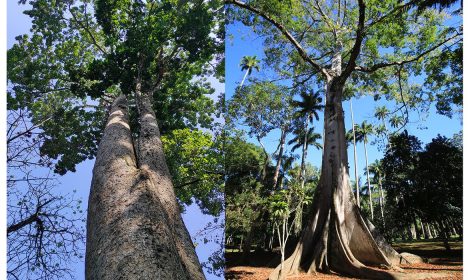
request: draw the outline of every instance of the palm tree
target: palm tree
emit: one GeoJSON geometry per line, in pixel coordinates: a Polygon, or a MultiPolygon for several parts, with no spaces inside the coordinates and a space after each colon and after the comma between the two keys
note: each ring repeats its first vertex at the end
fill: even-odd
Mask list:
{"type": "Polygon", "coordinates": [[[383,126],[384,130],[383,131],[387,139],[387,143],[390,145],[386,123],[386,119],[388,116],[390,112],[385,106],[380,106],[382,107],[377,107],[375,110],[374,116],[378,119],[382,121],[383,126]]]}
{"type": "Polygon", "coordinates": [[[299,125],[295,130],[295,136],[288,144],[296,143],[292,150],[293,151],[302,145],[301,173],[300,171],[301,186],[303,189],[305,181],[305,162],[307,155],[307,149],[310,144],[320,149],[321,147],[317,140],[321,138],[320,134],[315,133],[313,128],[309,129],[309,123],[312,123],[314,119],[318,120],[319,116],[318,113],[323,109],[322,100],[320,96],[320,92],[311,91],[308,95],[304,90],[300,94],[301,100],[292,102],[293,106],[298,107],[295,116],[298,118],[304,119],[304,123],[299,125]]]}
{"type": "Polygon", "coordinates": [[[390,123],[393,128],[397,128],[402,125],[404,124],[404,120],[403,117],[394,115],[395,116],[392,116],[389,120],[390,123]]]}
{"type": "Polygon", "coordinates": [[[367,177],[367,183],[368,187],[369,199],[371,214],[371,219],[372,221],[374,217],[373,212],[372,195],[370,182],[369,175],[369,170],[368,157],[367,148],[368,136],[372,135],[374,131],[373,126],[365,121],[358,128],[357,132],[356,133],[356,138],[359,138],[358,142],[359,141],[363,141],[364,145],[366,163],[367,177]]]}
{"type": "Polygon", "coordinates": [[[377,184],[379,188],[379,200],[381,215],[382,221],[385,228],[384,208],[384,203],[385,205],[382,187],[382,181],[384,174],[383,175],[382,165],[381,161],[377,160],[369,166],[369,170],[373,175],[374,180],[377,184]]]}
{"type": "Polygon", "coordinates": [[[300,170],[299,176],[301,183],[301,188],[303,188],[305,183],[305,161],[307,154],[308,146],[312,146],[318,149],[322,149],[322,145],[316,141],[322,138],[320,134],[314,132],[314,128],[312,126],[308,131],[306,135],[303,129],[299,128],[294,131],[295,137],[288,142],[289,145],[294,144],[291,150],[293,152],[298,148],[302,147],[302,154],[300,170]]]}
{"type": "Polygon", "coordinates": [[[259,71],[259,65],[258,65],[260,61],[258,60],[256,56],[244,56],[242,59],[240,64],[241,68],[242,71],[246,71],[244,76],[241,82],[240,87],[241,89],[247,76],[251,74],[254,68],[255,69],[258,71],[259,71]]]}
{"type": "Polygon", "coordinates": [[[352,104],[352,100],[350,98],[350,107],[352,123],[352,137],[354,149],[354,165],[355,179],[356,197],[356,201],[359,208],[360,206],[360,198],[358,182],[357,163],[357,158],[356,139],[356,130],[354,120],[354,116],[352,104]]]}

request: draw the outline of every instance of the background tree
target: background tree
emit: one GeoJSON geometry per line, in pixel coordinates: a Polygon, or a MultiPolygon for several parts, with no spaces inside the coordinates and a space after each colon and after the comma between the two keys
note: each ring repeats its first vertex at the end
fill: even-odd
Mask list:
{"type": "Polygon", "coordinates": [[[258,238],[256,229],[263,226],[257,221],[261,220],[264,211],[263,202],[265,198],[265,194],[270,193],[272,184],[263,185],[263,172],[265,157],[262,148],[247,142],[241,137],[234,135],[227,138],[225,143],[226,197],[226,226],[225,230],[228,248],[232,248],[232,244],[238,243],[240,250],[250,250],[250,245],[258,238]],[[244,243],[249,242],[247,247],[244,243]]]}
{"type": "Polygon", "coordinates": [[[170,1],[157,2],[99,1],[94,2],[64,1],[59,2],[33,1],[27,14],[32,18],[32,37],[20,36],[16,45],[9,51],[9,81],[12,89],[8,101],[14,106],[30,110],[33,122],[43,116],[53,116],[53,120],[38,126],[45,132],[41,152],[56,160],[54,169],[61,174],[74,170],[76,164],[97,154],[97,142],[101,142],[97,158],[88,214],[87,255],[87,277],[105,279],[116,275],[112,251],[104,250],[105,254],[95,254],[98,248],[112,248],[119,251],[119,244],[138,250],[140,258],[128,251],[139,264],[134,265],[124,258],[119,258],[126,268],[117,273],[130,278],[135,274],[168,275],[194,279],[204,279],[190,239],[181,219],[161,144],[157,117],[163,134],[177,128],[211,127],[213,113],[213,101],[207,96],[214,91],[207,85],[206,78],[222,68],[214,67],[222,60],[223,40],[223,28],[218,24],[221,14],[220,2],[200,3],[174,3],[170,1]],[[136,236],[153,239],[153,243],[165,246],[162,251],[150,246],[139,248],[133,239],[136,236]],[[153,263],[156,259],[160,262],[166,261],[156,273],[149,271],[157,267],[153,263]],[[106,215],[114,212],[115,224],[105,222],[106,215]],[[148,224],[158,224],[162,234],[150,234],[156,228],[148,224]],[[136,226],[131,222],[140,218],[148,222],[136,226]],[[169,254],[169,258],[154,258],[158,252],[169,254]],[[106,114],[110,117],[102,140],[106,114]],[[129,151],[115,143],[134,147],[134,151],[129,151]],[[120,208],[114,207],[120,198],[131,204],[119,203],[120,208]],[[133,194],[124,193],[131,186],[135,186],[133,194]],[[90,103],[96,107],[92,109],[83,109],[90,103]],[[116,231],[116,223],[126,230],[116,231]],[[112,193],[112,199],[106,199],[106,192],[112,193]],[[156,182],[159,188],[147,188],[156,182]],[[127,210],[136,215],[122,215],[127,210]],[[100,233],[104,235],[112,238],[99,238],[100,233]],[[113,175],[102,171],[114,170],[113,175]],[[125,131],[124,127],[131,127],[131,132],[125,131]],[[161,239],[170,238],[170,242],[161,239]],[[106,242],[114,246],[107,247],[106,242]]]}
{"type": "Polygon", "coordinates": [[[382,122],[383,131],[382,132],[385,137],[387,141],[387,145],[389,142],[388,130],[387,128],[386,121],[390,113],[390,111],[384,106],[380,106],[375,109],[375,112],[374,116],[379,120],[382,122]]]}
{"type": "Polygon", "coordinates": [[[242,72],[243,71],[245,71],[245,73],[239,87],[242,88],[244,83],[247,76],[251,74],[254,69],[258,71],[259,71],[259,65],[258,67],[259,61],[256,56],[244,56],[242,59],[240,64],[242,72]]]}
{"type": "Polygon", "coordinates": [[[227,123],[232,123],[239,122],[244,125],[248,125],[248,133],[250,137],[255,137],[262,147],[265,155],[265,163],[263,173],[263,179],[266,175],[267,162],[269,158],[269,154],[265,149],[262,139],[271,132],[276,129],[280,130],[277,161],[273,178],[273,186],[277,186],[281,165],[282,157],[284,153],[286,140],[288,134],[291,130],[293,110],[291,103],[292,98],[289,94],[288,89],[284,86],[280,86],[270,82],[258,82],[238,90],[228,103],[227,123]]]}
{"type": "Polygon", "coordinates": [[[367,149],[368,137],[373,134],[374,129],[372,125],[367,123],[365,120],[358,128],[356,134],[356,139],[358,142],[363,141],[365,154],[366,166],[367,185],[368,189],[369,201],[370,212],[371,216],[371,220],[374,220],[374,215],[372,197],[371,183],[370,182],[369,171],[368,156],[367,149]]]}
{"type": "Polygon", "coordinates": [[[415,197],[417,168],[418,154],[421,149],[421,142],[415,137],[404,131],[403,133],[390,137],[391,144],[382,161],[382,166],[385,176],[383,182],[383,187],[386,191],[387,201],[395,202],[394,212],[393,217],[397,216],[401,217],[396,221],[395,230],[401,232],[411,227],[414,222],[416,211],[415,197]]]}
{"type": "Polygon", "coordinates": [[[322,137],[318,134],[313,132],[313,127],[309,129],[309,124],[312,125],[314,118],[319,121],[319,117],[318,113],[323,109],[322,100],[318,93],[311,91],[309,95],[305,92],[300,92],[301,101],[293,101],[291,105],[297,107],[295,115],[295,118],[304,119],[304,124],[300,121],[295,130],[295,137],[287,144],[298,143],[292,147],[292,152],[302,144],[301,172],[300,174],[301,182],[301,187],[304,187],[305,177],[305,168],[308,146],[312,145],[317,148],[321,148],[316,141],[322,137]]]}
{"type": "Polygon", "coordinates": [[[7,116],[7,214],[7,262],[8,266],[7,273],[8,279],[60,279],[64,277],[72,277],[71,264],[84,256],[84,228],[79,224],[84,217],[81,202],[72,192],[62,195],[57,193],[58,181],[48,168],[52,163],[49,158],[40,155],[39,148],[42,143],[41,132],[30,120],[27,111],[20,109],[16,110],[9,110],[7,116]]]}
{"type": "Polygon", "coordinates": [[[350,108],[352,123],[352,128],[345,137],[349,140],[347,141],[352,140],[353,144],[354,160],[354,168],[356,195],[356,202],[358,207],[360,207],[360,190],[358,184],[358,174],[357,167],[358,161],[357,154],[357,150],[356,141],[357,143],[356,136],[356,125],[354,121],[354,114],[352,106],[352,101],[350,98],[350,108]]]}
{"type": "MultiPolygon", "coordinates": [[[[344,121],[342,110],[343,89],[350,80],[362,93],[379,91],[387,98],[413,106],[422,100],[414,92],[415,86],[402,87],[403,83],[407,84],[411,73],[420,73],[421,66],[433,52],[445,44],[452,44],[460,40],[461,32],[447,29],[443,24],[443,16],[434,11],[426,11],[418,15],[422,20],[412,21],[417,12],[408,8],[412,2],[391,1],[366,3],[362,1],[327,3],[299,1],[293,3],[281,1],[247,1],[230,0],[226,3],[231,4],[230,17],[234,20],[239,19],[245,24],[254,26],[255,32],[264,36],[265,52],[274,69],[281,73],[281,68],[292,61],[302,66],[301,74],[316,75],[326,88],[325,133],[324,155],[321,180],[315,199],[313,219],[304,232],[296,250],[286,263],[288,273],[297,273],[299,269],[308,271],[325,270],[331,269],[358,277],[370,278],[387,277],[388,273],[369,269],[361,262],[390,265],[393,256],[384,254],[376,245],[363,250],[361,242],[359,250],[353,249],[351,232],[356,232],[356,226],[362,228],[359,239],[364,238],[371,244],[375,243],[352,200],[348,198],[351,190],[348,183],[346,147],[344,121]],[[396,49],[395,53],[381,52],[384,48],[396,49]],[[347,229],[345,224],[353,225],[353,231],[347,229]],[[394,80],[389,82],[388,75],[396,76],[394,80]],[[353,213],[345,216],[345,208],[349,212],[353,213]],[[400,91],[392,90],[399,87],[400,91]]],[[[280,267],[270,276],[273,280],[277,277],[280,267]]]]}
{"type": "Polygon", "coordinates": [[[385,204],[384,200],[384,196],[382,187],[383,173],[381,161],[377,160],[369,166],[369,171],[373,176],[373,183],[377,185],[379,189],[379,203],[381,216],[383,227],[385,227],[384,205],[385,204]]]}

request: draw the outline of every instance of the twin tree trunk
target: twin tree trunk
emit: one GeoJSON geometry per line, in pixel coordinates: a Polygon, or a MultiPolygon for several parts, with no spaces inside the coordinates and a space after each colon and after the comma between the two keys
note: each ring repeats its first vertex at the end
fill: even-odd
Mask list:
{"type": "Polygon", "coordinates": [[[330,78],[327,82],[325,114],[324,120],[325,132],[321,177],[314,197],[308,225],[303,231],[295,250],[291,256],[270,275],[270,279],[277,279],[281,276],[296,274],[301,271],[312,273],[319,271],[327,272],[331,270],[356,277],[368,279],[398,279],[401,274],[376,270],[365,266],[370,265],[390,267],[399,262],[398,254],[379,236],[375,233],[375,229],[368,225],[362,216],[354,198],[349,184],[348,163],[345,134],[344,115],[342,107],[342,98],[344,83],[337,78],[330,78]]]}
{"type": "Polygon", "coordinates": [[[151,96],[136,93],[140,127],[138,141],[132,139],[129,123],[127,101],[125,96],[120,96],[114,101],[110,114],[98,151],[94,168],[88,207],[86,259],[86,267],[85,272],[87,280],[142,279],[205,279],[189,234],[182,220],[168,168],[166,163],[155,114],[151,106],[151,96]]]}

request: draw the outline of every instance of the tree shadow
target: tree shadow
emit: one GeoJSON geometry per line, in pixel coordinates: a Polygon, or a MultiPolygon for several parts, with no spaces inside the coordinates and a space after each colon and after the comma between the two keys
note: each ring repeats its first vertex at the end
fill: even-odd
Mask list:
{"type": "Polygon", "coordinates": [[[246,276],[248,275],[252,275],[255,273],[241,270],[239,271],[226,271],[225,275],[225,279],[241,279],[246,276]]]}

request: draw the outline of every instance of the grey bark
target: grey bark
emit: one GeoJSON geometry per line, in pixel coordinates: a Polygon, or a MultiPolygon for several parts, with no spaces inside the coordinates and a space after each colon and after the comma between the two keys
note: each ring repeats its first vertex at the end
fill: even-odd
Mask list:
{"type": "MultiPolygon", "coordinates": [[[[294,252],[284,263],[284,268],[278,266],[270,276],[270,279],[278,279],[280,274],[285,275],[297,274],[300,270],[311,274],[317,271],[333,271],[361,278],[372,279],[398,279],[398,273],[375,270],[365,265],[376,265],[391,266],[394,259],[389,259],[379,247],[360,213],[350,187],[347,167],[348,163],[345,134],[344,117],[342,106],[343,80],[331,77],[327,81],[325,115],[324,119],[325,133],[321,177],[314,198],[308,226],[304,230],[294,252]]],[[[334,55],[332,71],[339,77],[341,71],[341,55],[334,55]]]]}
{"type": "Polygon", "coordinates": [[[138,101],[140,125],[140,134],[136,151],[130,130],[126,97],[120,96],[114,102],[99,147],[94,168],[88,205],[87,238],[85,272],[86,280],[145,279],[205,279],[189,235],[182,221],[159,137],[159,131],[149,97],[138,95],[138,101]]]}

